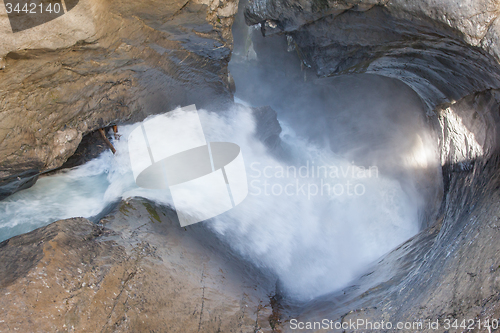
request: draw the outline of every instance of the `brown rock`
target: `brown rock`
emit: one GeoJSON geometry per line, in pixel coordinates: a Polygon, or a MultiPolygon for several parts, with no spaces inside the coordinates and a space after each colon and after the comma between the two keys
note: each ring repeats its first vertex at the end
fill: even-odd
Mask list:
{"type": "Polygon", "coordinates": [[[269,297],[273,283],[250,265],[239,259],[200,224],[181,229],[173,211],[156,207],[152,202],[133,200],[119,206],[118,211],[103,220],[104,228],[82,218],[76,218],[56,222],[48,226],[3,242],[0,246],[0,262],[4,268],[0,273],[0,331],[45,332],[270,332],[269,319],[271,309],[269,297]]]}
{"type": "Polygon", "coordinates": [[[128,0],[108,1],[83,0],[67,14],[35,28],[13,33],[3,26],[8,23],[7,17],[0,17],[0,128],[0,197],[5,197],[20,188],[13,181],[28,171],[37,173],[59,167],[74,153],[83,135],[107,126],[141,120],[148,115],[168,111],[180,105],[196,104],[201,107],[218,109],[232,100],[227,71],[232,39],[230,30],[237,4],[234,0],[212,2],[186,1],[140,3],[128,0]]]}

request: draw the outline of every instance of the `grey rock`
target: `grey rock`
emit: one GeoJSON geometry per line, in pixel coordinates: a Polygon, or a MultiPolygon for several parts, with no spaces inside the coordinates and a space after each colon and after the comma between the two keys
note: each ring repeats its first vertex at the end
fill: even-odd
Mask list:
{"type": "Polygon", "coordinates": [[[378,1],[293,1],[270,0],[266,1],[250,1],[245,10],[245,16],[248,24],[258,24],[271,20],[275,21],[281,32],[291,36],[299,49],[304,63],[313,68],[321,77],[349,73],[371,73],[396,78],[406,83],[422,96],[430,112],[440,104],[456,101],[472,93],[499,87],[499,78],[496,68],[498,59],[496,19],[498,15],[496,1],[378,1]],[[458,80],[459,76],[467,79],[458,80]]]}
{"type": "MultiPolygon", "coordinates": [[[[444,194],[437,217],[415,237],[385,256],[349,287],[336,293],[323,296],[306,304],[298,304],[286,299],[281,302],[288,310],[281,319],[281,330],[292,333],[288,320],[294,318],[306,322],[328,320],[347,322],[360,319],[375,322],[422,322],[422,328],[412,328],[407,331],[434,332],[428,323],[439,321],[439,330],[446,331],[445,320],[475,320],[474,329],[478,329],[477,320],[498,319],[500,315],[498,264],[498,233],[499,195],[498,178],[500,105],[498,24],[499,6],[497,1],[314,1],[264,0],[248,2],[245,14],[247,24],[260,24],[264,34],[285,34],[298,52],[303,63],[322,77],[353,73],[371,73],[395,78],[405,83],[419,94],[427,109],[427,121],[438,145],[443,175],[444,194]],[[266,23],[272,21],[276,29],[268,29],[266,23]]],[[[380,329],[359,328],[364,331],[385,331],[380,329]]],[[[344,332],[357,331],[349,328],[344,332]]]]}
{"type": "Polygon", "coordinates": [[[280,134],[282,131],[282,129],[277,118],[277,113],[272,108],[268,106],[262,107],[254,107],[252,110],[254,118],[256,121],[256,138],[265,144],[270,150],[274,150],[278,149],[281,143],[280,134]]]}
{"type": "MultiPolygon", "coordinates": [[[[471,319],[483,322],[498,318],[500,311],[498,296],[500,291],[498,254],[500,246],[496,240],[499,236],[498,222],[500,189],[498,185],[498,135],[500,94],[498,90],[469,96],[452,105],[444,105],[436,110],[442,130],[438,135],[441,146],[443,168],[444,196],[437,218],[430,226],[377,262],[351,286],[333,294],[323,296],[304,305],[291,304],[290,310],[284,318],[295,318],[301,321],[320,321],[324,318],[345,322],[361,320],[375,322],[420,322],[424,325],[417,330],[424,332],[435,332],[428,324],[437,320],[442,329],[448,319],[462,321],[471,319]]],[[[283,325],[284,332],[291,332],[290,325],[283,325]]],[[[345,332],[355,332],[348,328],[345,332]]]]}

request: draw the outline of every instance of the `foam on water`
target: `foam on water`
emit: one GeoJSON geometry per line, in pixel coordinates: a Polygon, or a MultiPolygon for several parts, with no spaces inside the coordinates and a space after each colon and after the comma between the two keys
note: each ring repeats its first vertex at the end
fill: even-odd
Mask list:
{"type": "MultiPolygon", "coordinates": [[[[317,146],[294,134],[294,130],[284,123],[281,138],[291,157],[286,162],[277,158],[254,136],[255,124],[248,108],[240,106],[224,113],[218,114],[199,111],[207,141],[229,141],[240,145],[247,170],[250,193],[245,201],[234,209],[209,221],[203,222],[239,253],[264,269],[274,273],[289,296],[299,299],[309,299],[343,287],[362,273],[371,262],[418,232],[418,212],[411,194],[403,189],[398,181],[383,176],[357,177],[360,168],[334,154],[330,150],[317,146]],[[319,189],[327,183],[333,185],[348,182],[365,190],[361,195],[335,194],[311,195],[315,186],[319,189]],[[311,175],[314,166],[338,167],[339,177],[320,177],[311,175]],[[308,166],[310,174],[305,178],[291,172],[286,176],[279,173],[291,166],[308,166]],[[285,189],[288,184],[288,192],[278,192],[285,189]]],[[[96,159],[84,165],[54,175],[41,178],[32,188],[20,192],[0,202],[0,236],[2,240],[64,218],[94,216],[115,200],[137,196],[145,197],[160,204],[173,206],[168,191],[139,189],[135,184],[130,167],[126,138],[136,125],[119,127],[123,138],[113,142],[118,151],[116,155],[106,152],[96,159]]]]}

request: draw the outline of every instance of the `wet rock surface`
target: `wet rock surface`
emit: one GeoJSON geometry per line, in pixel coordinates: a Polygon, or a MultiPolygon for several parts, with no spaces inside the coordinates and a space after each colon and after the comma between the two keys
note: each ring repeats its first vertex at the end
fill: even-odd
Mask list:
{"type": "MultiPolygon", "coordinates": [[[[452,332],[461,330],[443,326],[446,320],[475,320],[473,331],[480,331],[476,320],[498,319],[500,315],[498,296],[500,292],[498,265],[499,252],[497,222],[499,194],[498,186],[499,126],[499,77],[497,33],[499,7],[497,1],[350,1],[304,2],[269,0],[249,2],[245,10],[247,24],[259,24],[264,35],[286,34],[290,50],[297,52],[303,64],[320,76],[333,76],[349,73],[373,73],[394,78],[404,82],[419,94],[427,109],[427,122],[437,142],[443,174],[444,196],[438,213],[428,228],[383,258],[364,276],[342,291],[313,300],[307,304],[297,304],[286,299],[280,300],[284,310],[280,320],[284,331],[291,331],[290,319],[296,319],[303,322],[320,322],[324,319],[347,323],[361,319],[373,322],[421,322],[424,326],[417,331],[434,332],[427,324],[439,320],[439,330],[452,332]]],[[[368,329],[364,331],[384,331],[384,329],[368,329]]],[[[357,331],[349,327],[344,332],[357,331]]]]}
{"type": "Polygon", "coordinates": [[[270,106],[258,107],[253,108],[253,112],[254,118],[256,122],[256,130],[257,130],[255,134],[257,139],[266,145],[266,147],[272,150],[280,149],[279,148],[281,142],[280,135],[282,129],[277,118],[276,112],[270,106]]]}
{"type": "Polygon", "coordinates": [[[62,220],[24,235],[14,237],[0,244],[0,261],[4,268],[0,274],[0,291],[1,331],[44,332],[232,332],[271,332],[269,317],[272,313],[269,295],[274,292],[274,281],[263,275],[250,264],[238,258],[207,229],[201,224],[180,228],[175,212],[141,199],[134,199],[120,204],[116,211],[95,224],[83,218],[62,220]]]}
{"type": "MultiPolygon", "coordinates": [[[[270,0],[250,2],[245,12],[248,24],[260,24],[264,35],[287,33],[291,50],[297,50],[303,64],[322,76],[350,73],[373,73],[399,79],[416,91],[427,107],[429,127],[433,128],[440,151],[444,186],[443,199],[434,224],[374,264],[370,272],[342,291],[300,305],[278,296],[269,301],[275,282],[232,253],[201,225],[180,229],[172,211],[136,199],[124,202],[98,226],[84,219],[63,220],[0,244],[0,260],[5,268],[0,274],[1,331],[100,331],[237,332],[270,331],[271,326],[290,332],[290,318],[306,321],[368,319],[372,321],[408,322],[453,319],[478,320],[500,318],[500,281],[498,145],[500,96],[498,25],[499,6],[496,1],[292,1],[270,0]]],[[[131,122],[179,105],[192,104],[214,109],[232,99],[226,67],[230,51],[230,26],[237,7],[235,2],[185,2],[137,4],[125,1],[93,2],[80,1],[84,17],[94,19],[70,36],[39,40],[32,49],[26,46],[35,39],[27,33],[15,44],[11,38],[3,42],[0,63],[0,185],[5,196],[32,183],[39,171],[58,167],[75,151],[83,135],[110,124],[131,122]]],[[[273,129],[275,121],[272,113],[265,111],[259,119],[273,129]]],[[[277,142],[275,134],[264,132],[259,134],[272,148],[277,142]]]]}
{"type": "Polygon", "coordinates": [[[38,27],[13,34],[6,25],[8,21],[6,14],[0,13],[2,19],[0,49],[2,68],[0,72],[0,190],[5,196],[28,184],[31,179],[23,180],[29,175],[59,167],[76,151],[83,135],[106,126],[141,120],[148,115],[168,111],[176,107],[192,104],[215,110],[228,104],[232,98],[228,81],[227,64],[229,60],[232,40],[230,29],[237,6],[235,1],[177,1],[166,3],[155,2],[141,3],[129,1],[101,1],[83,0],[67,14],[38,27]]]}
{"type": "MultiPolygon", "coordinates": [[[[435,221],[415,237],[382,258],[363,276],[349,287],[337,293],[320,297],[306,304],[298,304],[285,300],[281,301],[286,310],[281,318],[283,330],[292,332],[289,319],[296,319],[303,322],[312,322],[326,319],[342,323],[355,322],[359,319],[366,322],[421,323],[422,327],[417,331],[436,332],[428,324],[438,321],[441,329],[448,323],[458,320],[459,326],[463,320],[475,322],[473,331],[481,331],[476,323],[499,318],[500,273],[498,269],[500,248],[496,239],[500,236],[498,227],[499,201],[500,197],[498,171],[498,133],[500,96],[498,91],[488,91],[469,96],[453,104],[444,105],[435,110],[438,116],[440,132],[436,134],[440,143],[441,161],[443,168],[444,197],[435,221]]],[[[356,332],[351,327],[345,332],[356,332]]]]}
{"type": "Polygon", "coordinates": [[[427,0],[415,1],[393,0],[394,1],[380,0],[313,1],[267,0],[251,0],[245,11],[247,23],[254,24],[270,20],[275,22],[266,22],[271,26],[276,26],[279,30],[290,31],[295,30],[299,27],[327,16],[338,16],[348,12],[366,12],[377,7],[387,8],[391,15],[403,18],[409,18],[413,20],[423,20],[432,21],[437,28],[446,26],[461,33],[464,40],[471,45],[477,46],[492,43],[491,36],[496,30],[495,23],[500,13],[498,9],[498,2],[493,0],[463,1],[444,0],[440,1],[427,0]]]}
{"type": "Polygon", "coordinates": [[[261,1],[250,1],[245,10],[245,16],[248,24],[261,24],[263,34],[287,33],[291,46],[296,47],[303,62],[321,76],[328,76],[349,73],[371,73],[396,78],[408,84],[422,97],[430,112],[441,104],[459,100],[473,93],[499,87],[499,76],[496,69],[499,56],[496,36],[492,37],[497,29],[498,5],[495,1],[371,1],[304,1],[265,0],[261,1]],[[268,30],[269,23],[276,28],[268,30]]]}
{"type": "Polygon", "coordinates": [[[61,169],[67,168],[71,168],[76,166],[81,165],[99,156],[103,152],[109,148],[98,131],[94,131],[84,136],[74,154],[70,156],[66,162],[61,166],[61,169]]]}
{"type": "MultiPolygon", "coordinates": [[[[356,322],[358,319],[374,323],[389,322],[396,326],[397,322],[419,325],[411,327],[420,332],[435,332],[436,329],[429,327],[429,323],[439,322],[439,329],[446,332],[445,325],[458,320],[458,326],[465,320],[468,324],[472,321],[471,331],[480,332],[478,321],[484,324],[500,317],[499,296],[500,287],[499,258],[500,249],[497,240],[500,235],[498,227],[499,199],[497,168],[498,158],[494,158],[487,163],[479,162],[472,173],[456,173],[452,176],[453,184],[447,197],[443,213],[435,225],[427,229],[386,256],[379,262],[370,271],[351,286],[335,294],[322,297],[311,302],[300,309],[294,308],[292,317],[304,322],[319,321],[325,318],[341,323],[356,322]],[[463,210],[457,211],[456,206],[462,206],[463,210]]],[[[292,331],[284,315],[283,326],[285,332],[292,331]]],[[[450,333],[457,330],[448,325],[450,333]]],[[[344,332],[356,332],[351,327],[344,332]]],[[[385,330],[364,329],[369,332],[385,330]]]]}

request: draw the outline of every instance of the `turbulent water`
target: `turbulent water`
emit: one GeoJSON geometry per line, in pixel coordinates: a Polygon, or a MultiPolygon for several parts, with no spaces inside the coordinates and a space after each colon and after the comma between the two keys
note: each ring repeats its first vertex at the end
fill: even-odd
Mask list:
{"type": "MultiPolygon", "coordinates": [[[[232,110],[218,114],[199,111],[207,141],[229,141],[240,145],[246,165],[250,193],[244,202],[232,210],[204,223],[240,253],[258,265],[275,273],[288,294],[299,299],[307,299],[340,288],[362,273],[368,264],[413,235],[418,231],[418,212],[412,197],[405,192],[398,181],[384,177],[374,168],[359,167],[326,149],[319,147],[296,135],[293,129],[283,124],[282,145],[291,155],[286,162],[274,156],[254,135],[255,123],[249,108],[237,106],[232,110]]],[[[82,166],[40,179],[35,186],[11,196],[0,203],[1,238],[5,239],[60,219],[79,216],[88,217],[94,216],[111,203],[123,198],[138,196],[145,197],[162,204],[173,205],[168,191],[140,189],[135,185],[128,156],[126,138],[136,125],[120,127],[122,138],[113,142],[118,151],[116,155],[106,152],[96,159],[82,166]]]]}
{"type": "MultiPolygon", "coordinates": [[[[418,97],[406,87],[389,80],[372,76],[350,77],[340,80],[312,80],[310,71],[304,70],[296,55],[284,39],[262,39],[258,30],[245,28],[240,17],[235,27],[235,51],[230,67],[235,79],[239,101],[231,110],[220,110],[217,114],[201,110],[199,114],[207,141],[233,142],[240,146],[247,172],[249,191],[247,198],[234,209],[202,223],[243,256],[279,279],[279,284],[288,296],[301,300],[307,300],[343,287],[365,272],[371,263],[418,232],[421,222],[426,190],[434,180],[424,171],[434,167],[433,147],[426,132],[418,97]],[[271,149],[257,138],[257,123],[249,105],[271,105],[277,112],[282,130],[277,146],[271,149]]],[[[127,137],[138,124],[120,127],[121,139],[113,141],[118,154],[105,153],[84,165],[42,178],[32,188],[19,192],[0,202],[0,241],[58,220],[71,217],[94,217],[114,202],[132,197],[143,197],[174,208],[169,190],[147,190],[138,188],[133,179],[128,152],[127,137]]]]}

